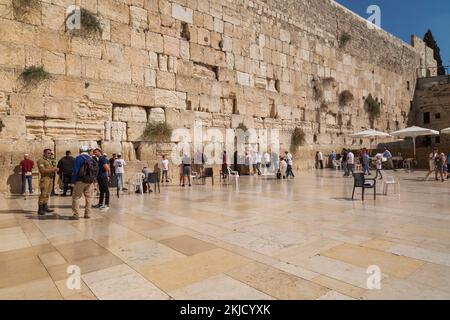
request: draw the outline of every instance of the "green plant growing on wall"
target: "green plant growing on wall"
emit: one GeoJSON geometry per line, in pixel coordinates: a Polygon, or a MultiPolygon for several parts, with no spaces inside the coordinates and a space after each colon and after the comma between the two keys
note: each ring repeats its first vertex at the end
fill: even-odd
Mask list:
{"type": "Polygon", "coordinates": [[[297,127],[293,130],[291,138],[291,151],[294,151],[299,147],[305,144],[306,135],[303,129],[298,127],[297,127]]]}
{"type": "Polygon", "coordinates": [[[43,66],[31,66],[25,69],[24,69],[20,75],[20,79],[24,82],[25,85],[33,85],[37,84],[42,81],[49,79],[51,77],[49,73],[45,70],[43,66]]]}
{"type": "Polygon", "coordinates": [[[372,95],[370,93],[369,95],[365,101],[367,107],[367,111],[369,114],[369,118],[373,124],[373,121],[379,117],[381,113],[381,103],[377,100],[379,99],[374,99],[372,95]]]}
{"type": "Polygon", "coordinates": [[[339,102],[340,106],[345,106],[347,105],[354,100],[354,95],[348,90],[343,90],[339,95],[339,102]]]}
{"type": "Polygon", "coordinates": [[[170,142],[173,130],[170,125],[169,125],[165,122],[156,122],[155,121],[147,123],[146,127],[142,135],[142,139],[149,142],[170,142]]]}
{"type": "MultiPolygon", "coordinates": [[[[99,37],[103,30],[101,23],[98,17],[94,13],[84,8],[80,8],[80,29],[73,29],[69,31],[74,35],[79,35],[85,37],[99,37]]],[[[75,12],[71,12],[73,13],[69,14],[66,20],[72,18],[75,12]]]]}
{"type": "Polygon", "coordinates": [[[13,8],[14,16],[17,18],[22,18],[26,17],[33,11],[37,11],[41,10],[41,1],[37,0],[13,0],[13,8]]]}
{"type": "Polygon", "coordinates": [[[339,37],[339,46],[340,48],[344,48],[351,40],[351,35],[347,32],[343,32],[339,37]]]}
{"type": "Polygon", "coordinates": [[[247,126],[242,122],[240,123],[239,124],[236,129],[240,129],[245,132],[248,130],[247,126]]]}

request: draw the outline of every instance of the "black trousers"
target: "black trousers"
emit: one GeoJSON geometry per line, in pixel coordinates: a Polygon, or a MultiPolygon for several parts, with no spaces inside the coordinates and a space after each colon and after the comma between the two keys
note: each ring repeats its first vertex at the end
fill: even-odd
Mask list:
{"type": "Polygon", "coordinates": [[[98,178],[98,183],[100,192],[100,196],[99,203],[101,205],[105,204],[105,205],[109,206],[110,195],[109,191],[108,182],[108,177],[102,177],[98,178]]]}

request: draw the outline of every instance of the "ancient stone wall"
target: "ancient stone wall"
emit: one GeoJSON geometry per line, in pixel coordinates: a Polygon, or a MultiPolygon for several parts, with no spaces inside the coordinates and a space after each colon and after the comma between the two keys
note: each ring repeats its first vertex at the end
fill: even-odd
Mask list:
{"type": "Polygon", "coordinates": [[[306,144],[298,149],[296,166],[308,166],[316,149],[327,151],[348,145],[359,146],[359,141],[350,140],[345,135],[372,125],[379,130],[393,130],[405,126],[422,57],[427,49],[417,40],[414,48],[379,29],[369,28],[364,20],[330,0],[279,0],[275,1],[223,0],[65,0],[20,1],[34,4],[25,10],[16,7],[13,0],[2,0],[0,4],[0,120],[4,127],[0,128],[0,190],[13,190],[13,173],[24,152],[31,153],[35,160],[43,147],[52,147],[59,158],[68,148],[75,153],[80,144],[99,145],[109,154],[121,151],[129,161],[142,161],[151,166],[160,155],[171,150],[172,144],[150,144],[141,140],[147,121],[165,121],[174,128],[185,127],[192,130],[195,120],[201,120],[204,126],[221,129],[236,128],[241,122],[250,128],[279,129],[281,149],[289,149],[292,129],[300,126],[306,133],[306,144]],[[65,21],[67,7],[76,3],[99,17],[103,31],[97,37],[86,37],[67,29],[65,21]],[[26,87],[19,77],[26,67],[42,65],[52,78],[26,87]],[[370,94],[382,103],[380,117],[371,122],[364,100],[370,94]],[[341,99],[345,90],[347,98],[341,99]]]}

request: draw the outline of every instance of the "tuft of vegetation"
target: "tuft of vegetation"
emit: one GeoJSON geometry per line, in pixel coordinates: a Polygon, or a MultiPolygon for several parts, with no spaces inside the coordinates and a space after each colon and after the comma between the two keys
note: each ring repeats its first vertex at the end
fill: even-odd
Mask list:
{"type": "Polygon", "coordinates": [[[318,82],[314,82],[313,91],[314,89],[314,99],[318,101],[322,100],[324,96],[324,92],[321,86],[318,82]]]}
{"type": "Polygon", "coordinates": [[[170,141],[172,134],[173,128],[165,122],[157,122],[153,121],[148,123],[144,131],[142,136],[143,140],[156,143],[157,142],[170,142],[170,141]]]}
{"type": "Polygon", "coordinates": [[[25,85],[33,85],[45,80],[50,79],[50,74],[45,70],[43,66],[31,66],[25,69],[24,69],[20,75],[20,79],[24,82],[25,85]]]}
{"type": "Polygon", "coordinates": [[[240,129],[244,131],[245,133],[248,129],[247,126],[242,122],[240,123],[239,124],[236,129],[240,129]]]}
{"type": "Polygon", "coordinates": [[[327,77],[322,79],[322,82],[324,86],[330,86],[335,84],[336,82],[336,81],[334,77],[327,77]]]}
{"type": "Polygon", "coordinates": [[[340,106],[345,106],[347,105],[354,100],[354,95],[348,90],[343,90],[339,95],[339,102],[340,106]]]}
{"type": "Polygon", "coordinates": [[[41,1],[37,0],[13,0],[13,11],[16,18],[24,18],[28,16],[32,11],[37,11],[41,10],[41,1]]]}
{"type": "MultiPolygon", "coordinates": [[[[102,33],[103,29],[101,23],[99,19],[95,14],[88,10],[84,8],[80,8],[80,29],[73,29],[69,31],[74,35],[77,35],[85,37],[99,37],[102,33]]],[[[74,11],[68,15],[66,21],[73,18],[75,14],[75,8],[74,11]]]]}
{"type": "Polygon", "coordinates": [[[295,148],[294,150],[299,147],[303,145],[304,145],[305,141],[306,135],[303,129],[298,127],[296,127],[292,133],[291,142],[291,147],[295,148]]]}
{"type": "Polygon", "coordinates": [[[374,99],[372,95],[370,93],[369,95],[366,99],[365,102],[367,106],[367,110],[369,114],[369,116],[372,121],[379,117],[381,113],[381,103],[377,100],[379,99],[374,99]]]}
{"type": "Polygon", "coordinates": [[[347,44],[347,43],[351,41],[351,35],[347,32],[343,32],[339,37],[339,46],[340,48],[344,48],[347,44]]]}

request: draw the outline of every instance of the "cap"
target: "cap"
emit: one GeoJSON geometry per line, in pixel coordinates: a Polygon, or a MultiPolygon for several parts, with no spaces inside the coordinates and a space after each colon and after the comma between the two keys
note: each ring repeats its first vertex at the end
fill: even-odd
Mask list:
{"type": "Polygon", "coordinates": [[[87,152],[91,150],[92,149],[88,146],[81,146],[80,149],[81,152],[87,152]]]}

